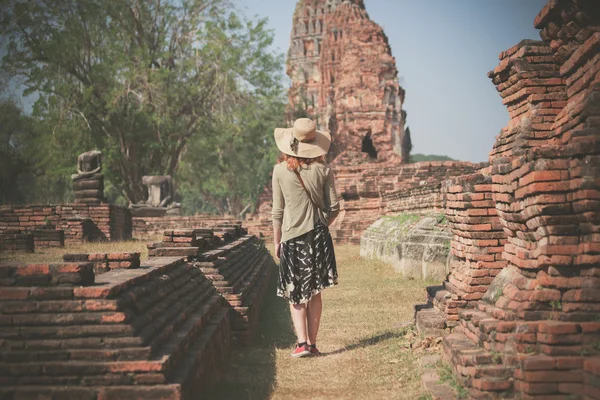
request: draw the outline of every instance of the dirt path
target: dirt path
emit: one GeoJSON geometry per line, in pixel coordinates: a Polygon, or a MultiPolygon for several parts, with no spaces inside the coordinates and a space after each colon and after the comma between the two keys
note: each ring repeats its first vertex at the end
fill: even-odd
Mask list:
{"type": "Polygon", "coordinates": [[[421,281],[405,281],[388,266],[380,263],[360,259],[358,246],[335,247],[341,284],[323,291],[324,311],[318,345],[324,356],[315,358],[291,359],[290,351],[295,341],[286,301],[276,298],[272,281],[261,320],[260,330],[253,346],[234,350],[230,374],[215,389],[208,398],[217,399],[425,399],[421,385],[421,369],[418,360],[426,350],[414,346],[420,341],[408,324],[412,322],[413,303],[424,300],[424,286],[428,283],[421,281]]]}

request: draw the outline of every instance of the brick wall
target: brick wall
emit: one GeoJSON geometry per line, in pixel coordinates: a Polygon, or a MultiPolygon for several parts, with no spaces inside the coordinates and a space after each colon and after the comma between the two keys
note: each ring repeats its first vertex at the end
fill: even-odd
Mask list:
{"type": "Polygon", "coordinates": [[[140,259],[140,252],[135,252],[131,253],[125,252],[123,253],[103,253],[81,254],[64,254],[62,259],[66,262],[78,262],[91,263],[96,276],[114,269],[132,269],[139,268],[141,264],[140,259]]]}
{"type": "Polygon", "coordinates": [[[250,235],[238,224],[227,223],[213,227],[164,231],[163,242],[149,244],[151,259],[141,262],[138,253],[65,254],[63,264],[0,264],[0,398],[84,398],[88,399],[129,398],[194,399],[224,373],[228,362],[231,343],[249,344],[257,326],[273,263],[271,256],[259,239],[250,235]],[[162,248],[170,251],[172,258],[158,253],[162,248]]]}
{"type": "Polygon", "coordinates": [[[495,397],[500,393],[525,399],[598,398],[600,323],[600,273],[597,267],[600,262],[600,106],[600,15],[594,1],[550,0],[534,21],[543,41],[525,40],[500,55],[500,65],[489,74],[509,111],[509,124],[500,132],[490,156],[490,168],[480,174],[458,178],[447,190],[446,214],[454,232],[453,251],[460,265],[453,270],[447,282],[431,293],[430,297],[457,300],[452,316],[456,320],[451,334],[444,336],[445,357],[452,363],[459,382],[470,388],[472,397],[495,397]],[[498,242],[464,242],[478,232],[505,236],[489,238],[498,242]],[[474,196],[483,196],[485,202],[478,207],[474,196]],[[469,279],[481,273],[484,279],[469,279]]]}
{"type": "Polygon", "coordinates": [[[0,251],[20,252],[24,252],[33,253],[35,248],[33,234],[29,233],[0,233],[0,251]]]}
{"type": "Polygon", "coordinates": [[[35,248],[64,247],[65,242],[65,235],[63,230],[43,229],[37,229],[32,231],[33,236],[35,245],[35,248]]]}
{"type": "Polygon", "coordinates": [[[110,204],[91,205],[85,204],[70,204],[68,205],[37,205],[15,206],[0,206],[0,232],[8,230],[19,230],[23,232],[28,232],[44,228],[49,228],[64,230],[65,240],[70,243],[79,239],[98,240],[119,240],[131,238],[132,229],[131,222],[131,213],[127,208],[110,204]],[[70,222],[87,218],[94,224],[88,226],[70,222]]]}
{"type": "Polygon", "coordinates": [[[212,283],[217,290],[226,300],[230,310],[232,337],[234,343],[244,345],[250,344],[258,322],[274,261],[261,240],[248,234],[242,226],[229,224],[215,226],[210,229],[204,228],[165,230],[162,241],[148,244],[149,257],[172,256],[186,256],[212,283]]]}
{"type": "MultiPolygon", "coordinates": [[[[455,161],[433,161],[410,164],[386,163],[377,163],[353,165],[333,165],[338,193],[341,199],[342,211],[330,229],[336,243],[347,243],[358,244],[365,229],[383,215],[407,212],[429,212],[441,209],[441,182],[450,177],[474,172],[486,166],[484,163],[477,164],[455,161]]],[[[259,211],[246,222],[250,233],[272,238],[271,208],[272,204],[271,188],[269,184],[259,199],[259,211]]]]}
{"type": "Polygon", "coordinates": [[[163,231],[171,229],[186,229],[208,227],[224,223],[239,223],[240,221],[232,217],[204,214],[192,216],[174,216],[152,217],[132,217],[133,231],[133,237],[137,239],[147,239],[162,235],[163,231]]]}

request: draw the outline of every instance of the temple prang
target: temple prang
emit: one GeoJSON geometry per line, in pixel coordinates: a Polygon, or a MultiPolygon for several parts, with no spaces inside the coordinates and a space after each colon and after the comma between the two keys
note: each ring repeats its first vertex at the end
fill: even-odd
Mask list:
{"type": "Polygon", "coordinates": [[[408,162],[410,137],[405,129],[406,113],[403,108],[405,93],[399,84],[396,62],[383,29],[369,18],[363,1],[313,0],[298,1],[293,18],[290,46],[287,61],[287,72],[292,82],[288,95],[289,101],[287,119],[290,124],[298,117],[308,116],[316,121],[318,128],[331,132],[333,140],[328,160],[340,164],[347,164],[349,160],[367,163],[381,161],[408,162]]]}

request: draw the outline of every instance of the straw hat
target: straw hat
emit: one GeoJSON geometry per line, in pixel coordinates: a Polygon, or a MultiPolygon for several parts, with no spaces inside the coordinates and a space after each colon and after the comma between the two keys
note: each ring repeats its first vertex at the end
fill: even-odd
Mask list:
{"type": "Polygon", "coordinates": [[[296,120],[292,128],[276,128],[274,132],[275,141],[280,151],[288,155],[303,158],[315,158],[324,155],[328,152],[331,142],[331,135],[327,132],[317,130],[316,125],[311,119],[305,118],[301,118],[296,120]]]}

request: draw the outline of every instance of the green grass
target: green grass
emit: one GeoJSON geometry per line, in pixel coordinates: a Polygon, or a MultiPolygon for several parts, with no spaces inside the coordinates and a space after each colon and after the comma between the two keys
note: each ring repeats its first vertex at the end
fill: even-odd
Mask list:
{"type": "Polygon", "coordinates": [[[446,383],[455,390],[456,397],[459,399],[465,399],[469,397],[469,393],[468,390],[458,383],[454,373],[449,365],[441,361],[436,364],[438,374],[440,378],[440,382],[446,383]]]}
{"type": "MultiPolygon", "coordinates": [[[[291,359],[290,352],[295,340],[287,303],[275,295],[275,272],[266,297],[257,336],[251,346],[233,349],[229,371],[210,394],[202,393],[212,399],[429,399],[422,388],[420,358],[425,350],[414,345],[423,339],[416,334],[412,325],[414,303],[423,301],[425,294],[424,287],[432,282],[416,280],[405,280],[389,266],[378,261],[361,259],[358,246],[338,246],[336,250],[340,284],[323,292],[324,309],[318,343],[323,357],[304,359],[291,359]]],[[[1,254],[1,261],[46,262],[60,262],[63,253],[81,253],[139,251],[145,259],[147,254],[145,242],[128,241],[124,242],[87,243],[62,249],[41,249],[33,254],[1,254]]]]}
{"type": "Polygon", "coordinates": [[[431,282],[410,280],[406,281],[389,266],[379,262],[360,259],[358,246],[341,246],[335,248],[341,285],[323,291],[324,309],[318,341],[319,348],[324,355],[317,358],[291,359],[290,352],[295,340],[286,302],[276,297],[273,281],[266,299],[258,335],[252,346],[233,350],[231,374],[210,394],[209,399],[413,399],[426,395],[422,389],[419,359],[425,350],[412,348],[410,344],[421,340],[412,327],[413,303],[424,301],[424,287],[431,282]]]}

